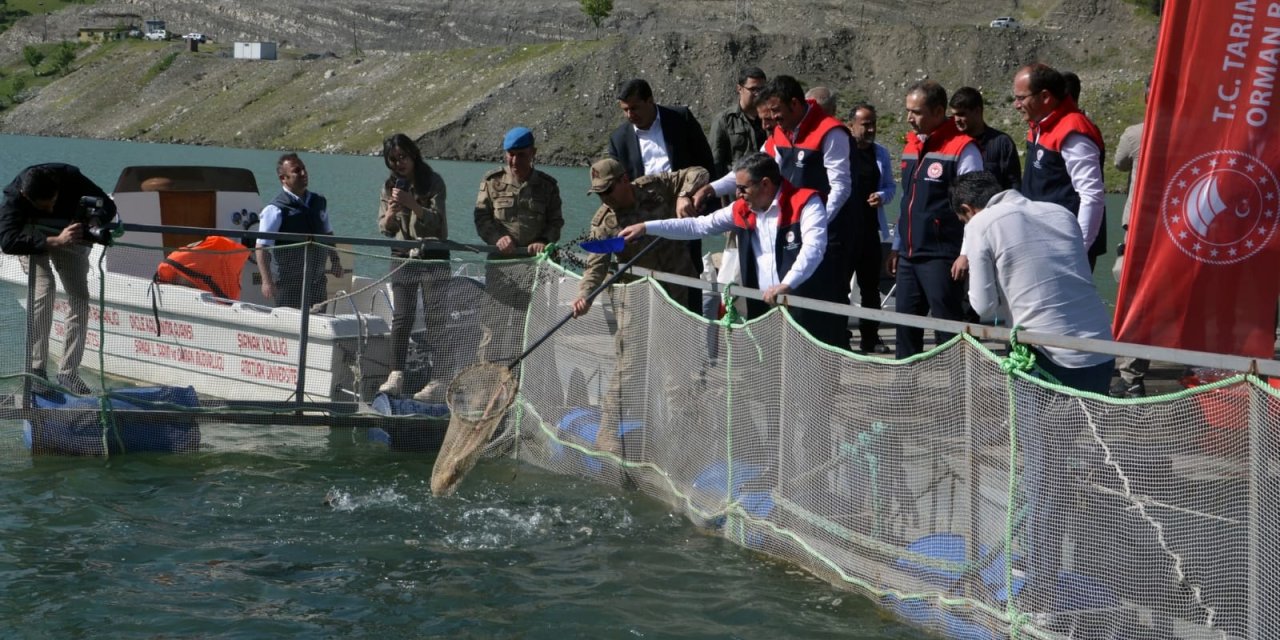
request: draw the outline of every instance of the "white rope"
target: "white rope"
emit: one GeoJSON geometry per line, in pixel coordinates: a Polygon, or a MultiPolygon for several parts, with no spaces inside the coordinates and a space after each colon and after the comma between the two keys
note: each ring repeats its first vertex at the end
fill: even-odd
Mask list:
{"type": "Polygon", "coordinates": [[[1134,495],[1128,478],[1100,433],[1097,424],[1087,409],[1083,398],[1077,398],[1076,402],[1080,405],[1094,440],[1104,453],[1104,464],[1112,468],[1123,487],[1121,494],[1131,505],[1128,510],[1137,512],[1141,518],[1147,522],[1156,533],[1157,540],[1161,548],[1174,562],[1174,569],[1178,584],[1185,584],[1191,591],[1198,605],[1206,612],[1205,625],[1213,628],[1216,610],[1204,601],[1200,586],[1191,583],[1183,567],[1183,558],[1169,546],[1165,536],[1164,525],[1147,513],[1146,504],[1147,498],[1134,495]]]}

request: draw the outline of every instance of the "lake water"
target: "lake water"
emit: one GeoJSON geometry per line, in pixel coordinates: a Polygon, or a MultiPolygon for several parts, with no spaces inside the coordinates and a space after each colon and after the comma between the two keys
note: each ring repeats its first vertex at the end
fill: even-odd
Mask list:
{"type": "MultiPolygon", "coordinates": [[[[453,499],[432,499],[427,482],[433,460],[359,445],[266,454],[210,453],[182,456],[136,454],[105,459],[32,459],[24,453],[15,423],[0,425],[0,637],[51,638],[99,637],[344,638],[474,637],[479,638],[919,638],[920,632],[885,619],[864,598],[838,590],[793,568],[700,532],[653,500],[542,472],[509,460],[482,462],[453,499]]],[[[231,165],[254,169],[265,197],[275,190],[275,152],[166,145],[0,136],[0,178],[6,181],[29,163],[71,161],[109,191],[122,167],[137,164],[231,165]]],[[[315,190],[328,196],[338,234],[374,235],[377,189],[386,172],[379,158],[304,154],[315,190]]],[[[453,239],[476,241],[469,209],[486,164],[435,161],[450,188],[449,207],[453,239]]],[[[598,202],[587,195],[587,170],[551,167],[563,190],[567,239],[582,230],[598,202]]],[[[0,299],[0,321],[12,328],[3,357],[20,359],[23,313],[8,289],[0,299]]]]}

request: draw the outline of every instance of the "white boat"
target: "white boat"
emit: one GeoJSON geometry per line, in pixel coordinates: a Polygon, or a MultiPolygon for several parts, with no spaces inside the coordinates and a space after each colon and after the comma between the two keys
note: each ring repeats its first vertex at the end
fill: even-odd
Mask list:
{"type": "MultiPolygon", "coordinates": [[[[89,282],[91,297],[90,324],[82,366],[120,380],[142,384],[192,385],[201,395],[236,400],[281,401],[295,399],[299,376],[304,376],[304,401],[351,401],[368,394],[386,376],[389,357],[389,297],[376,295],[380,287],[333,305],[345,312],[309,314],[304,368],[300,368],[302,311],[271,306],[260,294],[261,277],[255,262],[246,263],[241,273],[241,299],[228,300],[199,289],[169,284],[153,284],[153,276],[170,249],[201,240],[204,236],[130,231],[114,247],[92,246],[89,282]]],[[[181,166],[140,166],[124,168],[112,194],[121,216],[131,224],[200,227],[234,239],[242,236],[262,205],[252,172],[237,168],[181,166]]],[[[25,306],[28,275],[18,256],[0,255],[0,280],[20,286],[20,300],[25,306]]],[[[60,354],[66,330],[67,304],[60,285],[50,343],[50,354],[60,354]]],[[[349,255],[344,254],[344,277],[329,276],[329,293],[361,287],[370,281],[352,276],[349,255]]]]}

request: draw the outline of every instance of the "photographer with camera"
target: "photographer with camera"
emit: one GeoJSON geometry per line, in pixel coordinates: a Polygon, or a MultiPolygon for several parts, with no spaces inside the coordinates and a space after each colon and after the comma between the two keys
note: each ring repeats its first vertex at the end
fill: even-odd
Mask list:
{"type": "Polygon", "coordinates": [[[0,209],[0,250],[8,254],[25,256],[29,268],[34,270],[33,304],[28,336],[32,346],[32,371],[47,380],[48,340],[51,331],[56,290],[52,269],[57,269],[69,302],[66,340],[57,378],[59,384],[79,395],[92,392],[77,373],[83,355],[88,324],[89,293],[87,280],[89,265],[89,243],[110,244],[111,236],[107,225],[117,213],[115,204],[103,190],[82,174],[76,166],[60,163],[47,163],[25,168],[4,190],[4,199],[0,209]]]}

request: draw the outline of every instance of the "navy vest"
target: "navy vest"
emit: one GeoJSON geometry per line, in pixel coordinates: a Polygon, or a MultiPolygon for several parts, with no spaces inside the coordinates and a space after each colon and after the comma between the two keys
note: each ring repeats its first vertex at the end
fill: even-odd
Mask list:
{"type": "MultiPolygon", "coordinates": [[[[824,162],[822,139],[834,130],[840,130],[832,135],[850,135],[851,156],[849,160],[851,180],[856,191],[856,176],[852,154],[854,144],[847,128],[838,120],[827,114],[814,100],[810,99],[807,113],[798,127],[795,140],[791,140],[781,127],[776,127],[766,143],[766,150],[778,156],[781,175],[787,182],[797,187],[815,190],[821,195],[825,203],[831,190],[824,162]]],[[[857,207],[852,192],[840,211],[832,213],[827,230],[828,243],[824,259],[845,260],[857,207]]]]}
{"type": "Polygon", "coordinates": [[[965,146],[973,142],[972,138],[958,131],[952,119],[948,119],[923,141],[913,132],[909,132],[901,163],[901,183],[903,187],[901,211],[896,230],[901,240],[901,254],[908,258],[955,258],[959,255],[963,236],[963,225],[951,207],[950,188],[957,175],[960,155],[965,146]]]}
{"type": "MultiPolygon", "coordinates": [[[[1079,133],[1089,138],[1099,148],[1100,164],[1105,154],[1105,147],[1100,131],[1068,98],[1052,114],[1029,129],[1027,140],[1027,155],[1023,175],[1022,192],[1028,199],[1055,203],[1066,208],[1078,217],[1081,200],[1073,186],[1061,151],[1067,137],[1072,133],[1079,133]]],[[[1091,257],[1105,253],[1107,240],[1105,209],[1097,237],[1087,252],[1091,257]]]]}
{"type": "MultiPolygon", "coordinates": [[[[310,193],[305,203],[283,190],[269,203],[281,209],[282,214],[279,232],[313,235],[328,235],[321,215],[327,208],[327,200],[317,193],[310,193]]],[[[313,279],[323,277],[330,250],[325,247],[313,246],[304,251],[302,247],[277,251],[272,255],[278,265],[278,272],[281,278],[301,277],[303,273],[305,255],[309,256],[310,267],[308,271],[313,279]]],[[[284,241],[285,245],[294,241],[284,241]]]]}

